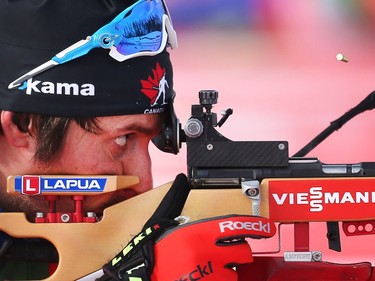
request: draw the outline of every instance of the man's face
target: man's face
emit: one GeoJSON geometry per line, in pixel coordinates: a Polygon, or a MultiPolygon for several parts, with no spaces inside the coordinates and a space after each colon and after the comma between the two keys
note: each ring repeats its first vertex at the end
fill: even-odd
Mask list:
{"type": "MultiPolygon", "coordinates": [[[[106,117],[97,118],[98,126],[101,130],[96,134],[86,131],[73,122],[69,128],[63,146],[61,153],[51,164],[37,163],[36,170],[32,173],[49,174],[70,174],[83,175],[87,174],[96,175],[134,175],[139,177],[140,183],[130,189],[125,189],[110,193],[94,196],[86,196],[84,203],[84,210],[100,213],[104,208],[129,198],[152,188],[151,162],[149,154],[148,147],[150,140],[160,132],[160,115],[155,114],[145,115],[133,115],[106,117]]],[[[57,208],[61,211],[71,211],[72,205],[70,198],[63,198],[57,201],[57,208]]]]}

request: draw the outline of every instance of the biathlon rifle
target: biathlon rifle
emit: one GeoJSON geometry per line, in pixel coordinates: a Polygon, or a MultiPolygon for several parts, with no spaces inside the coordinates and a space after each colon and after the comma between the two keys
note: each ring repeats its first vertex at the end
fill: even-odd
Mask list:
{"type": "Polygon", "coordinates": [[[218,92],[214,90],[205,90],[199,92],[200,105],[192,105],[191,116],[186,123],[180,138],[187,143],[187,155],[188,177],[192,186],[197,189],[224,188],[241,188],[244,194],[252,200],[252,214],[265,216],[279,222],[303,222],[326,221],[328,229],[327,235],[329,242],[329,248],[336,251],[341,251],[338,221],[344,221],[343,227],[346,235],[375,234],[375,162],[365,162],[353,164],[324,164],[319,159],[305,156],[330,135],[359,113],[375,108],[375,90],[356,106],[334,121],[324,130],[305,146],[290,158],[288,150],[288,141],[232,141],[220,134],[215,128],[222,126],[229,116],[233,113],[232,109],[224,110],[222,119],[218,121],[216,113],[212,112],[212,106],[218,102],[218,92]],[[355,230],[348,230],[354,226],[355,230]]]}
{"type": "MultiPolygon", "coordinates": [[[[365,100],[339,118],[300,151],[290,158],[287,141],[233,141],[221,135],[215,128],[222,126],[233,111],[228,108],[220,121],[212,110],[218,99],[217,91],[200,91],[200,103],[192,106],[192,113],[183,130],[177,119],[173,120],[175,129],[168,131],[166,142],[180,145],[185,141],[187,146],[187,174],[191,189],[181,213],[192,221],[210,217],[231,214],[241,214],[267,217],[279,224],[294,224],[294,251],[284,256],[282,260],[267,256],[254,260],[254,267],[246,268],[252,280],[268,280],[269,268],[282,268],[279,280],[297,280],[325,272],[323,277],[310,280],[327,280],[327,274],[338,276],[335,280],[343,280],[342,276],[350,276],[349,280],[374,280],[369,277],[375,271],[370,263],[332,266],[325,263],[315,263],[311,267],[311,261],[321,261],[321,253],[310,251],[309,238],[309,222],[326,222],[328,227],[327,235],[330,249],[341,251],[338,222],[342,222],[343,230],[348,236],[375,234],[375,162],[365,162],[354,164],[324,164],[316,158],[305,157],[314,147],[356,115],[366,110],[373,109],[375,104],[375,92],[371,93],[365,100]],[[291,262],[285,266],[284,260],[299,260],[298,266],[291,262]],[[288,271],[293,268],[293,278],[288,271]]],[[[44,195],[50,206],[50,212],[37,214],[34,222],[28,221],[23,213],[0,213],[0,229],[14,238],[42,238],[52,243],[58,252],[58,265],[56,271],[47,280],[93,280],[95,273],[140,231],[171,189],[171,182],[105,209],[100,221],[93,213],[82,214],[82,205],[85,197],[128,187],[138,183],[137,177],[125,176],[94,176],[44,175],[22,176],[9,176],[7,187],[9,193],[21,193],[32,196],[39,194],[44,195]],[[59,196],[71,196],[75,206],[74,213],[59,212],[55,207],[59,196]]]]}

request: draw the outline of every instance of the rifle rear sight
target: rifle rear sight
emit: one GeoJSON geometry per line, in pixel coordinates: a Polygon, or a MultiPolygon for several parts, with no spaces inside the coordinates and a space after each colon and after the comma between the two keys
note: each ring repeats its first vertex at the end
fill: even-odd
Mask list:
{"type": "Polygon", "coordinates": [[[187,162],[189,179],[193,186],[238,186],[242,180],[243,175],[239,176],[235,173],[233,175],[233,169],[237,170],[248,171],[249,168],[280,167],[286,167],[289,161],[288,150],[288,143],[285,141],[233,141],[225,137],[216,130],[216,127],[221,127],[233,112],[233,110],[229,108],[222,113],[223,116],[218,123],[216,113],[212,112],[213,104],[216,104],[218,99],[218,92],[214,90],[203,90],[199,92],[199,98],[200,104],[191,106],[191,116],[186,123],[184,127],[184,140],[187,145],[187,162]],[[216,172],[220,172],[218,177],[216,172]]]}
{"type": "Polygon", "coordinates": [[[230,108],[226,110],[221,113],[222,117],[218,123],[217,120],[217,114],[211,112],[213,105],[217,103],[218,97],[218,92],[215,90],[201,90],[199,93],[199,97],[200,105],[192,105],[192,109],[191,111],[192,115],[186,123],[184,130],[186,135],[191,138],[196,138],[200,136],[203,132],[204,126],[201,120],[202,118],[210,123],[206,124],[211,127],[221,127],[233,112],[234,111],[230,108]]]}

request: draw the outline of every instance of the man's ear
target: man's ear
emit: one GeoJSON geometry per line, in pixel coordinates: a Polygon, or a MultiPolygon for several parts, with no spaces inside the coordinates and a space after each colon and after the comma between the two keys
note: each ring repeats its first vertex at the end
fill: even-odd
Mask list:
{"type": "Polygon", "coordinates": [[[13,123],[12,119],[14,114],[13,112],[3,110],[0,117],[1,121],[0,123],[2,127],[3,133],[7,141],[13,146],[18,147],[22,147],[26,148],[29,147],[30,143],[32,142],[32,138],[29,132],[25,132],[19,129],[17,125],[13,123]]]}

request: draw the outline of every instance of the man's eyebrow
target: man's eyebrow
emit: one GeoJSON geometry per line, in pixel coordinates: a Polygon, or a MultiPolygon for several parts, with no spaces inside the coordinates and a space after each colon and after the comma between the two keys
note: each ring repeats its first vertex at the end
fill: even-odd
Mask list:
{"type": "Polygon", "coordinates": [[[155,125],[150,126],[146,126],[142,124],[136,123],[128,124],[121,127],[116,128],[116,132],[119,133],[130,131],[137,131],[143,134],[148,135],[152,135],[156,133],[159,133],[161,129],[161,120],[159,119],[158,121],[154,122],[151,123],[155,125]]]}

